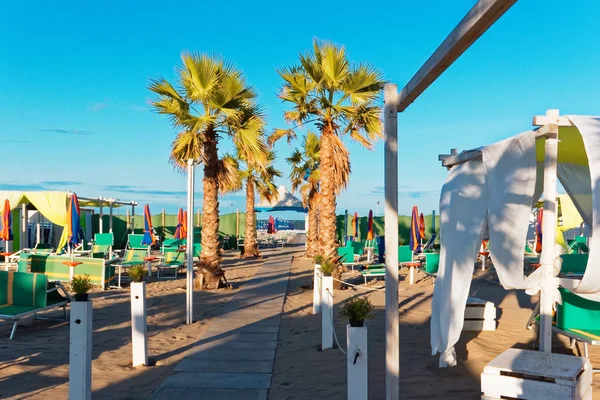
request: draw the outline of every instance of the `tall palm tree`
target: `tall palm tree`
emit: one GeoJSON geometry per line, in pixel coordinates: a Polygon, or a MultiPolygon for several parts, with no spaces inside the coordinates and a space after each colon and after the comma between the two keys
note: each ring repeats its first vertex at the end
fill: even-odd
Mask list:
{"type": "MultiPolygon", "coordinates": [[[[321,146],[319,136],[309,130],[303,139],[302,148],[296,149],[286,160],[292,167],[290,175],[293,191],[299,189],[304,206],[308,208],[308,226],[307,249],[307,256],[312,257],[320,252],[319,242],[318,238],[319,226],[318,207],[319,209],[320,158],[321,146]]],[[[347,151],[342,151],[339,157],[334,158],[334,167],[336,171],[335,178],[336,194],[346,187],[349,180],[350,169],[349,154],[347,151]]]]}
{"type": "Polygon", "coordinates": [[[225,181],[236,167],[230,158],[219,157],[218,146],[221,137],[230,137],[238,149],[242,149],[250,161],[259,165],[266,162],[264,144],[261,140],[261,124],[254,118],[244,118],[248,114],[247,110],[255,108],[256,93],[252,87],[247,84],[243,73],[231,64],[225,62],[218,56],[194,53],[182,53],[182,63],[178,68],[178,80],[175,86],[162,77],[152,80],[149,89],[157,95],[152,104],[157,113],[168,115],[174,127],[179,131],[172,145],[170,159],[171,163],[178,169],[184,169],[189,158],[203,164],[204,173],[203,182],[203,192],[204,196],[203,211],[202,249],[197,287],[204,289],[217,288],[224,278],[224,271],[220,268],[219,227],[219,192],[225,188],[225,181]]]}
{"type": "Polygon", "coordinates": [[[332,260],[336,255],[336,193],[339,189],[336,185],[340,182],[339,175],[349,171],[341,171],[334,161],[348,152],[342,141],[343,136],[348,136],[368,149],[372,149],[376,140],[382,138],[381,109],[379,102],[384,83],[382,71],[367,63],[352,64],[348,61],[344,47],[332,43],[315,40],[311,51],[299,56],[300,64],[287,68],[283,68],[277,71],[285,82],[278,96],[292,107],[283,114],[286,120],[296,126],[290,129],[277,129],[270,137],[271,143],[286,135],[289,140],[296,136],[296,127],[308,123],[314,123],[319,130],[321,147],[320,156],[320,188],[319,233],[321,253],[332,260]]]}
{"type": "Polygon", "coordinates": [[[256,223],[255,200],[255,194],[258,193],[260,199],[269,201],[276,200],[278,196],[277,188],[275,184],[275,178],[281,176],[281,172],[274,168],[272,164],[275,159],[275,153],[271,150],[267,152],[268,164],[266,168],[262,167],[258,168],[254,165],[248,162],[241,153],[238,158],[246,164],[246,170],[240,170],[240,178],[246,185],[246,218],[244,240],[244,248],[243,257],[255,257],[259,256],[257,245],[256,223]]]}

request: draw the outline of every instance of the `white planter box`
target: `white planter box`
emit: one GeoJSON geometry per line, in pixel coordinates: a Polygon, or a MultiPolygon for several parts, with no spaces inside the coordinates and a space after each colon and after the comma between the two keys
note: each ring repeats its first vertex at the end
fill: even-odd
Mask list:
{"type": "Polygon", "coordinates": [[[132,364],[134,368],[141,365],[148,365],[147,327],[146,298],[146,286],[145,282],[132,282],[130,286],[131,306],[132,347],[132,364]]]}
{"type": "Polygon", "coordinates": [[[481,377],[481,385],[482,399],[494,399],[509,398],[535,400],[539,399],[548,400],[592,400],[592,366],[587,358],[558,354],[516,349],[508,349],[493,360],[485,367],[481,377]]]}
{"type": "Polygon", "coordinates": [[[313,314],[318,314],[321,310],[321,273],[320,268],[322,267],[318,264],[314,265],[313,289],[313,314]]]}
{"type": "Polygon", "coordinates": [[[463,331],[492,331],[496,330],[496,310],[495,305],[491,302],[470,296],[467,301],[464,320],[463,331]]]}
{"type": "Polygon", "coordinates": [[[348,323],[347,328],[347,400],[368,400],[368,395],[368,331],[366,326],[362,327],[351,327],[348,323]]]}
{"type": "Polygon", "coordinates": [[[322,326],[322,350],[333,348],[333,278],[330,276],[322,276],[321,283],[321,304],[322,326]]]}
{"type": "Polygon", "coordinates": [[[91,388],[92,382],[91,371],[92,349],[92,316],[93,310],[92,301],[72,301],[70,307],[70,332],[69,355],[69,399],[91,400],[91,388]]]}

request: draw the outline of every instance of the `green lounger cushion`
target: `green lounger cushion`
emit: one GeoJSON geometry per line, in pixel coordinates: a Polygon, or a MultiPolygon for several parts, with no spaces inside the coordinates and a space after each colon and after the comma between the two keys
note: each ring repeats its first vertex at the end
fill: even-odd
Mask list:
{"type": "Polygon", "coordinates": [[[561,273],[583,274],[586,270],[589,254],[563,254],[561,256],[562,260],[561,273]]]}
{"type": "Polygon", "coordinates": [[[413,255],[412,251],[409,246],[404,245],[406,246],[399,246],[398,249],[398,261],[399,263],[412,262],[413,260],[413,255]]]}
{"type": "Polygon", "coordinates": [[[47,307],[47,278],[44,274],[34,273],[6,271],[0,271],[0,315],[15,315],[32,310],[47,307]]]}
{"type": "Polygon", "coordinates": [[[113,233],[96,233],[94,236],[94,243],[95,245],[99,245],[109,247],[114,245],[114,237],[113,233]]]}
{"type": "Polygon", "coordinates": [[[424,271],[429,274],[435,274],[438,272],[439,264],[439,260],[440,254],[438,253],[430,253],[425,255],[425,264],[424,271]]]}
{"type": "Polygon", "coordinates": [[[562,298],[562,304],[557,304],[557,327],[560,329],[573,329],[590,331],[600,329],[600,302],[589,300],[572,293],[565,288],[559,288],[562,298]]]}
{"type": "Polygon", "coordinates": [[[385,276],[385,268],[377,268],[375,269],[367,269],[361,270],[361,274],[364,276],[385,276]]]}
{"type": "Polygon", "coordinates": [[[342,263],[354,263],[354,256],[353,247],[351,246],[347,246],[345,247],[341,247],[337,249],[338,254],[338,258],[339,256],[342,263]]]}
{"type": "Polygon", "coordinates": [[[129,234],[128,237],[128,245],[130,249],[146,249],[149,247],[146,245],[142,245],[142,243],[144,235],[142,234],[129,234]]]}

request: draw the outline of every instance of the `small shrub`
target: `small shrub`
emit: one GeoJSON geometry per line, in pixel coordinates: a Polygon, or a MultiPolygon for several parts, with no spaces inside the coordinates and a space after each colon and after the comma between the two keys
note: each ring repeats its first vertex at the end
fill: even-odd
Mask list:
{"type": "Polygon", "coordinates": [[[83,275],[78,275],[74,276],[72,282],[71,280],[70,286],[71,290],[77,294],[84,294],[93,288],[93,285],[90,277],[87,273],[83,275]]]}
{"type": "Polygon", "coordinates": [[[370,301],[366,298],[358,297],[360,298],[354,298],[347,301],[340,312],[340,316],[343,318],[347,318],[349,322],[352,327],[360,327],[364,326],[364,321],[367,319],[371,320],[375,317],[372,312],[374,308],[370,301]]]}
{"type": "Polygon", "coordinates": [[[130,267],[128,273],[129,277],[131,278],[132,282],[143,282],[144,277],[146,274],[146,269],[145,271],[144,265],[141,264],[130,267]]]}
{"type": "Polygon", "coordinates": [[[323,255],[319,254],[320,255],[316,255],[313,259],[315,264],[322,265],[325,261],[325,257],[323,255]]]}
{"type": "Polygon", "coordinates": [[[336,268],[337,266],[333,261],[329,260],[323,260],[320,265],[321,265],[321,271],[324,277],[325,276],[332,276],[332,274],[336,268]]]}

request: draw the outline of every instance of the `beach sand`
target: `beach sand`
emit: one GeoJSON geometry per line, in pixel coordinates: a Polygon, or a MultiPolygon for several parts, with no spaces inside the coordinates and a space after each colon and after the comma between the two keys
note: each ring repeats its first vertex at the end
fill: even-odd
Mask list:
{"type": "MultiPolygon", "coordinates": [[[[480,375],[485,365],[506,349],[513,347],[530,349],[535,334],[524,327],[537,300],[521,291],[506,291],[498,285],[476,277],[471,288],[471,295],[495,302],[499,316],[499,325],[497,331],[475,332],[463,332],[460,341],[456,347],[460,364],[454,368],[438,369],[439,356],[431,356],[429,323],[433,288],[431,277],[411,286],[405,281],[400,282],[399,296],[400,306],[400,387],[402,399],[480,399],[480,375]]],[[[321,315],[312,315],[312,289],[307,289],[311,285],[312,273],[311,260],[297,259],[293,264],[282,321],[269,400],[316,399],[346,399],[346,356],[335,348],[320,353],[321,315]]],[[[375,319],[368,322],[369,400],[385,399],[385,361],[384,292],[372,292],[366,295],[376,307],[375,319]]],[[[335,303],[334,317],[337,335],[342,346],[346,347],[345,322],[339,316],[339,308],[345,299],[364,294],[364,290],[349,289],[334,291],[335,303]]],[[[555,338],[553,352],[572,354],[566,345],[568,341],[561,337],[555,338]]],[[[600,349],[589,346],[592,365],[600,366],[600,349]]],[[[594,393],[600,393],[600,373],[594,377],[594,393]]],[[[385,283],[381,282],[369,283],[369,287],[382,287],[385,283]]],[[[362,277],[354,283],[362,284],[362,277]]]]}
{"type": "MultiPolygon", "coordinates": [[[[224,307],[237,292],[235,288],[240,286],[258,270],[263,261],[237,259],[238,252],[227,251],[223,263],[228,281],[234,286],[233,290],[224,289],[212,292],[194,292],[194,324],[185,326],[185,274],[180,274],[178,279],[160,280],[153,279],[147,284],[148,340],[150,363],[155,366],[131,368],[131,337],[129,289],[95,291],[89,296],[93,301],[93,326],[92,375],[94,399],[119,399],[128,400],[147,399],[169,374],[191,345],[197,341],[215,316],[223,312],[224,307]]],[[[15,340],[7,341],[12,324],[0,322],[0,399],[68,399],[69,326],[66,322],[36,321],[29,319],[18,326],[15,340]]],[[[49,312],[47,316],[61,316],[62,310],[49,312]]]]}

